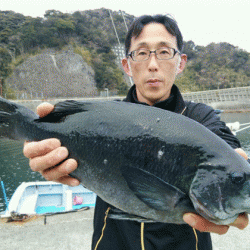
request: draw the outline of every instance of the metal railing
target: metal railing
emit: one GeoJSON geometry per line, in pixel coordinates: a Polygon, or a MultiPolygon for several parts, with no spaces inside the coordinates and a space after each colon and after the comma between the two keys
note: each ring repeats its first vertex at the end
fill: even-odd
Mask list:
{"type": "Polygon", "coordinates": [[[208,104],[211,103],[218,102],[231,101],[235,101],[250,100],[250,86],[246,87],[243,87],[233,88],[214,90],[206,91],[183,93],[183,98],[188,101],[200,102],[208,104]]]}

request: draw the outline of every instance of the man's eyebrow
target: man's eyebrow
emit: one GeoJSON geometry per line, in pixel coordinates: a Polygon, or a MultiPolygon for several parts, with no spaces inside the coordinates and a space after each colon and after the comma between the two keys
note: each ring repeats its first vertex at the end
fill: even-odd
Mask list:
{"type": "MultiPolygon", "coordinates": [[[[160,46],[173,47],[173,44],[169,42],[165,41],[162,41],[158,43],[157,46],[158,48],[160,46]]],[[[135,47],[139,48],[144,47],[149,47],[149,44],[145,42],[142,42],[136,45],[138,46],[135,47]]]]}
{"type": "Polygon", "coordinates": [[[139,43],[136,47],[140,48],[141,47],[148,47],[149,46],[146,42],[143,42],[139,43]]]}
{"type": "Polygon", "coordinates": [[[158,45],[158,46],[162,46],[173,47],[173,44],[169,42],[165,41],[161,41],[158,45]]]}

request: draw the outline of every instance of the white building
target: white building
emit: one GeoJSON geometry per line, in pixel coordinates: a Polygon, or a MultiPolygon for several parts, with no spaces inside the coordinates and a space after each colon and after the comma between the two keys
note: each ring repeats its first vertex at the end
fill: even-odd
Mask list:
{"type": "Polygon", "coordinates": [[[119,66],[121,66],[121,62],[124,57],[125,59],[125,49],[124,44],[119,45],[118,43],[117,45],[113,47],[113,51],[117,57],[116,62],[117,62],[119,66]]]}

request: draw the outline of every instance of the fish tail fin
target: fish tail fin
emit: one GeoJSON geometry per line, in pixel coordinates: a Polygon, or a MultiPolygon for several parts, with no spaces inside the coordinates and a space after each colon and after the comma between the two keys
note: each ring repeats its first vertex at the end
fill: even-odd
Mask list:
{"type": "Polygon", "coordinates": [[[4,138],[15,139],[14,136],[15,132],[15,127],[16,121],[15,117],[17,113],[17,109],[18,107],[13,103],[5,99],[0,97],[0,138],[4,138]]]}

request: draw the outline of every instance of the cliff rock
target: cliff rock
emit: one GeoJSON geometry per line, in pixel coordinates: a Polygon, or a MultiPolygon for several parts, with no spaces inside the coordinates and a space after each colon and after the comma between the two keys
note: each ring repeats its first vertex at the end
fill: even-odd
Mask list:
{"type": "Polygon", "coordinates": [[[27,96],[48,98],[63,97],[78,97],[97,96],[97,90],[94,78],[94,71],[83,59],[80,55],[74,53],[70,50],[57,53],[53,50],[47,50],[42,53],[35,56],[30,57],[15,69],[12,75],[8,78],[6,80],[10,87],[16,90],[20,93],[26,93],[27,96]]]}

